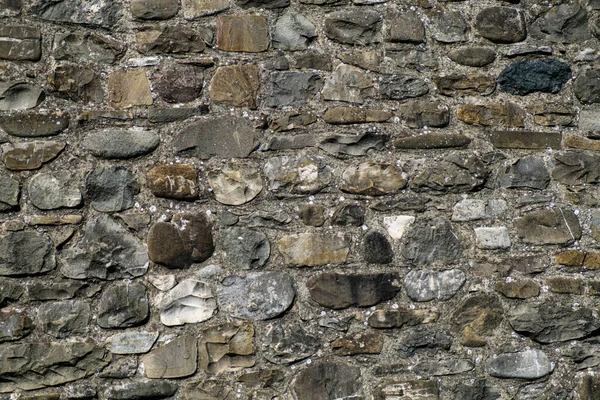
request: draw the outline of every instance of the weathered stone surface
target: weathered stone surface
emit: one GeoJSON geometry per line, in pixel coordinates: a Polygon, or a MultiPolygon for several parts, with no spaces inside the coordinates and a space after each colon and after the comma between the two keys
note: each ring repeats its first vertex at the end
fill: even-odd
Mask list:
{"type": "Polygon", "coordinates": [[[33,141],[24,143],[6,143],[1,146],[3,160],[6,168],[14,171],[31,170],[38,169],[44,164],[53,160],[64,150],[66,143],[58,141],[33,141]]]}
{"type": "Polygon", "coordinates": [[[226,277],[222,282],[218,290],[218,298],[221,310],[228,313],[235,318],[258,320],[267,320],[283,314],[292,304],[296,294],[293,278],[287,274],[276,272],[266,272],[262,273],[250,272],[245,277],[235,276],[226,277]]]}
{"type": "Polygon", "coordinates": [[[527,279],[522,279],[524,280],[498,282],[495,284],[494,289],[503,295],[508,298],[524,299],[538,296],[540,291],[540,286],[535,281],[527,279]]]}
{"type": "Polygon", "coordinates": [[[439,400],[439,390],[436,380],[394,380],[396,381],[387,382],[381,385],[377,388],[377,392],[382,400],[392,400],[403,397],[409,400],[439,400]]]}
{"type": "Polygon", "coordinates": [[[360,156],[365,155],[371,150],[383,150],[389,137],[386,135],[379,135],[368,132],[363,134],[353,135],[339,135],[329,136],[319,143],[318,147],[333,155],[342,156],[360,156]]]}
{"type": "Polygon", "coordinates": [[[504,227],[481,227],[475,228],[475,232],[476,246],[481,249],[491,250],[498,249],[506,249],[510,248],[511,244],[507,228],[503,226],[504,227]]]}
{"type": "Polygon", "coordinates": [[[345,226],[361,226],[364,224],[365,214],[365,209],[361,205],[354,203],[343,203],[337,206],[333,214],[330,219],[332,225],[345,226]]]}
{"type": "Polygon", "coordinates": [[[38,208],[44,210],[48,210],[62,208],[69,208],[76,207],[81,203],[82,197],[80,190],[73,185],[72,178],[70,174],[64,171],[53,173],[39,173],[32,177],[29,183],[28,189],[30,201],[38,208]]]}
{"type": "Polygon", "coordinates": [[[69,215],[65,215],[58,216],[42,215],[36,215],[26,218],[26,222],[30,225],[34,226],[37,225],[46,225],[55,226],[68,225],[79,224],[82,220],[82,216],[77,214],[73,214],[69,215]]]}
{"type": "Polygon", "coordinates": [[[302,221],[305,225],[310,226],[318,227],[323,225],[325,221],[324,213],[326,208],[321,205],[311,204],[305,204],[300,207],[299,216],[302,221]]]}
{"type": "Polygon", "coordinates": [[[317,93],[322,88],[322,80],[319,75],[311,72],[294,72],[285,71],[281,72],[274,72],[270,73],[267,85],[267,95],[262,106],[269,107],[287,106],[294,107],[298,107],[303,105],[317,93]]]}
{"type": "Polygon", "coordinates": [[[507,102],[505,103],[495,103],[483,105],[469,104],[460,105],[458,108],[457,116],[460,121],[470,124],[488,126],[524,127],[525,111],[513,103],[507,102]]]}
{"type": "Polygon", "coordinates": [[[231,228],[222,231],[223,246],[228,259],[237,269],[252,269],[259,268],[265,265],[270,255],[270,244],[266,235],[262,232],[241,228],[231,228]]]}
{"type": "Polygon", "coordinates": [[[141,69],[130,69],[126,70],[118,70],[112,73],[108,79],[108,101],[110,105],[116,108],[126,109],[135,106],[152,105],[153,100],[148,79],[145,70],[141,69]]]}
{"type": "Polygon", "coordinates": [[[4,305],[18,301],[22,297],[25,292],[24,286],[14,281],[7,279],[2,279],[0,282],[0,305],[4,306],[4,305]]]}
{"type": "Polygon", "coordinates": [[[474,26],[482,37],[497,43],[513,43],[523,41],[527,36],[525,21],[523,14],[517,9],[509,7],[488,7],[479,12],[475,19],[474,26]]]}
{"type": "Polygon", "coordinates": [[[541,158],[534,156],[526,156],[501,169],[497,178],[497,182],[500,187],[514,188],[533,189],[542,190],[546,188],[550,182],[550,176],[544,162],[541,158]]]}
{"type": "Polygon", "coordinates": [[[208,284],[204,282],[193,279],[185,279],[167,293],[160,304],[160,319],[163,324],[169,326],[182,325],[188,323],[196,323],[205,321],[211,318],[217,309],[217,303],[208,284]]]}
{"type": "Polygon", "coordinates": [[[333,67],[330,56],[316,51],[306,51],[308,52],[296,53],[293,58],[295,67],[298,69],[306,69],[327,71],[331,71],[333,67]]]}
{"type": "Polygon", "coordinates": [[[580,43],[592,37],[588,25],[588,14],[585,8],[576,3],[564,4],[559,4],[552,8],[544,15],[537,19],[532,25],[530,29],[531,36],[537,39],[541,39],[546,42],[555,43],[580,43]]]}
{"type": "Polygon", "coordinates": [[[82,335],[88,332],[91,313],[90,305],[87,302],[79,300],[67,300],[65,301],[46,303],[42,304],[38,310],[38,318],[40,322],[40,326],[44,332],[60,339],[69,338],[73,336],[82,335]]]}
{"type": "Polygon", "coordinates": [[[150,153],[159,146],[160,138],[157,133],[153,131],[127,129],[129,130],[113,129],[107,129],[93,132],[86,135],[81,144],[83,148],[95,156],[108,159],[126,159],[141,156],[150,153]]]}
{"type": "Polygon", "coordinates": [[[459,359],[447,358],[449,359],[433,360],[429,360],[418,363],[414,368],[415,373],[428,376],[440,376],[455,375],[470,371],[474,369],[475,365],[470,359],[459,359]]]}
{"type": "MultiPolygon", "coordinates": [[[[571,105],[565,104],[540,104],[529,108],[529,110],[533,115],[533,119],[536,124],[547,126],[568,126],[573,123],[576,113],[575,109],[571,105]]],[[[591,121],[587,118],[588,114],[582,110],[580,114],[579,123],[580,129],[585,130],[595,130],[593,129],[586,129],[586,122],[591,121]]]]}
{"type": "Polygon", "coordinates": [[[573,83],[573,92],[579,101],[584,104],[600,103],[600,70],[596,70],[592,69],[579,74],[573,83]]]}
{"type": "Polygon", "coordinates": [[[91,200],[90,204],[95,210],[106,212],[114,212],[126,210],[134,205],[134,196],[139,193],[140,187],[134,175],[128,169],[121,167],[113,166],[111,167],[100,167],[95,169],[87,176],[86,185],[86,196],[91,200]]]}
{"type": "Polygon", "coordinates": [[[84,229],[83,237],[74,246],[62,251],[63,261],[61,267],[61,273],[65,276],[72,279],[80,279],[93,278],[114,280],[112,279],[132,278],[144,275],[148,267],[148,256],[146,248],[135,236],[131,234],[116,221],[105,215],[102,215],[89,220],[84,229]]]}
{"type": "Polygon", "coordinates": [[[76,65],[61,65],[56,67],[52,73],[48,77],[48,81],[51,90],[53,90],[57,96],[63,98],[77,102],[90,103],[101,103],[104,98],[104,93],[100,76],[94,70],[76,65]]]}
{"type": "Polygon", "coordinates": [[[251,167],[237,162],[232,162],[216,169],[210,170],[207,175],[209,183],[217,201],[223,204],[232,205],[240,205],[248,202],[254,199],[263,190],[262,179],[258,171],[251,167]]]}
{"type": "Polygon", "coordinates": [[[49,236],[31,231],[16,231],[0,235],[0,253],[5,255],[0,261],[0,275],[8,276],[19,275],[26,275],[42,273],[52,270],[56,266],[54,246],[49,236]]]}
{"type": "Polygon", "coordinates": [[[102,393],[103,398],[110,400],[131,400],[158,399],[167,398],[173,396],[176,392],[178,388],[177,383],[165,380],[144,380],[140,381],[112,381],[110,386],[102,393]]]}
{"type": "Polygon", "coordinates": [[[414,301],[447,300],[453,297],[466,281],[466,275],[462,270],[455,269],[438,272],[427,270],[414,270],[409,272],[404,279],[404,286],[409,297],[414,301]]]}
{"type": "Polygon", "coordinates": [[[515,95],[526,95],[535,92],[558,93],[562,88],[564,84],[570,80],[572,75],[569,65],[563,62],[556,60],[546,59],[548,60],[531,61],[523,60],[507,66],[499,75],[497,81],[500,86],[500,91],[515,95]]]}
{"type": "Polygon", "coordinates": [[[166,164],[153,167],[146,175],[149,189],[155,196],[179,200],[194,200],[198,198],[198,178],[196,170],[193,165],[185,164],[166,164]]]}
{"type": "Polygon", "coordinates": [[[332,264],[342,264],[346,262],[350,249],[351,240],[349,236],[342,234],[327,234],[304,233],[300,234],[285,236],[280,239],[278,243],[278,249],[284,258],[284,263],[291,266],[304,267],[308,267],[332,264]]]}
{"type": "Polygon", "coordinates": [[[108,352],[104,349],[88,343],[74,341],[61,343],[39,343],[4,345],[0,351],[0,393],[11,393],[18,389],[27,390],[32,390],[51,386],[55,386],[80,379],[93,374],[108,364],[108,352]]]}
{"type": "Polygon", "coordinates": [[[131,12],[134,17],[146,20],[160,20],[172,18],[176,15],[179,9],[179,1],[175,0],[131,0],[131,12]]]}
{"type": "Polygon", "coordinates": [[[425,133],[422,134],[394,139],[394,146],[399,149],[432,149],[455,148],[465,147],[469,145],[472,140],[463,134],[441,133],[425,133]]]}
{"type": "Polygon", "coordinates": [[[151,261],[155,263],[163,265],[169,268],[184,268],[188,267],[193,263],[200,263],[210,258],[213,253],[214,249],[213,239],[210,227],[204,214],[182,213],[174,216],[171,223],[163,222],[159,222],[153,225],[149,230],[147,239],[148,253],[151,261]]]}
{"type": "Polygon", "coordinates": [[[325,34],[329,39],[345,44],[350,44],[363,45],[381,42],[382,38],[381,32],[382,22],[382,17],[378,12],[371,10],[348,9],[346,10],[333,12],[326,15],[324,28],[325,34]]]}
{"type": "Polygon", "coordinates": [[[158,92],[162,99],[169,103],[185,103],[190,102],[198,98],[201,94],[203,86],[203,68],[190,64],[173,64],[160,70],[154,80],[154,89],[158,92]]]}
{"type": "Polygon", "coordinates": [[[561,154],[557,154],[554,161],[555,167],[552,172],[552,178],[561,183],[567,185],[583,185],[593,183],[600,181],[600,157],[596,155],[586,153],[582,151],[568,151],[561,154]]]}
{"type": "Polygon", "coordinates": [[[136,39],[138,50],[143,54],[164,54],[200,53],[205,50],[207,42],[212,42],[213,35],[212,31],[207,28],[199,29],[194,29],[183,26],[165,26],[161,28],[146,28],[137,32],[136,39]]]}
{"type": "Polygon", "coordinates": [[[434,220],[418,223],[414,225],[410,231],[406,234],[407,240],[401,247],[402,254],[405,258],[418,265],[425,265],[438,262],[444,264],[451,264],[457,261],[462,254],[463,246],[461,242],[453,231],[451,225],[447,220],[441,219],[434,219],[434,220]]]}
{"type": "Polygon", "coordinates": [[[487,96],[494,92],[496,85],[496,81],[492,76],[480,74],[455,74],[451,75],[440,75],[433,78],[440,94],[447,96],[453,96],[457,95],[464,96],[472,96],[476,95],[487,96]]]}
{"type": "Polygon", "coordinates": [[[18,340],[30,334],[34,328],[33,320],[24,312],[20,309],[13,307],[6,307],[0,310],[0,343],[18,340]]]}
{"type": "Polygon", "coordinates": [[[266,326],[265,330],[265,334],[262,340],[263,353],[265,358],[270,362],[277,364],[290,364],[307,358],[314,354],[318,349],[320,345],[318,339],[306,333],[302,326],[289,323],[283,323],[279,320],[266,326]]]}
{"type": "Polygon", "coordinates": [[[541,301],[520,303],[510,308],[507,314],[507,318],[515,331],[526,335],[540,343],[556,343],[585,337],[600,328],[600,322],[594,315],[595,310],[590,308],[582,307],[575,309],[568,304],[563,304],[551,299],[541,301]]]}
{"type": "Polygon", "coordinates": [[[394,253],[391,245],[388,239],[387,235],[381,233],[377,231],[368,231],[363,238],[363,250],[364,260],[369,263],[384,264],[392,263],[394,257],[394,253]]]}
{"type": "Polygon", "coordinates": [[[96,63],[111,64],[121,58],[125,51],[125,46],[116,39],[91,32],[81,33],[72,32],[63,34],[56,34],[54,38],[53,56],[58,60],[64,60],[71,61],[75,63],[96,63]]]}
{"type": "Polygon", "coordinates": [[[98,313],[97,324],[104,328],[126,328],[136,326],[143,324],[149,315],[149,305],[145,286],[140,283],[119,283],[113,286],[109,286],[103,293],[98,306],[98,313]]]}
{"type": "Polygon", "coordinates": [[[308,19],[304,15],[296,13],[287,13],[278,18],[274,26],[272,39],[273,47],[281,50],[294,51],[303,50],[307,49],[310,43],[317,35],[315,25],[308,19]]]}
{"type": "Polygon", "coordinates": [[[507,209],[507,204],[505,200],[497,199],[489,199],[488,201],[473,199],[465,199],[456,203],[453,208],[452,221],[471,221],[483,219],[495,218],[501,216],[507,209]]]}
{"type": "Polygon", "coordinates": [[[207,159],[215,156],[221,158],[245,158],[254,150],[255,144],[255,134],[250,121],[244,118],[236,118],[216,117],[218,118],[204,119],[190,124],[174,135],[173,142],[173,146],[176,154],[181,156],[190,157],[197,157],[203,159],[207,159]]]}
{"type": "Polygon", "coordinates": [[[45,94],[41,88],[25,82],[0,82],[0,110],[2,111],[23,110],[33,108],[39,105],[45,98],[45,94]]]}
{"type": "Polygon", "coordinates": [[[19,182],[10,178],[6,176],[0,176],[0,212],[4,212],[19,208],[20,189],[19,182]]]}
{"type": "Polygon", "coordinates": [[[269,125],[270,129],[276,132],[285,132],[294,130],[299,129],[312,124],[317,121],[317,116],[309,112],[302,112],[292,111],[288,112],[282,117],[272,120],[269,125]]]}
{"type": "Polygon", "coordinates": [[[561,276],[550,276],[545,279],[545,282],[551,292],[556,293],[568,294],[583,295],[585,294],[585,281],[580,278],[569,278],[561,276]]]}
{"type": "Polygon", "coordinates": [[[415,217],[407,215],[400,215],[394,216],[384,217],[383,221],[383,225],[386,229],[391,238],[395,240],[401,239],[405,232],[408,227],[415,221],[415,217]]]}
{"type": "Polygon", "coordinates": [[[386,110],[370,109],[366,109],[355,107],[330,107],[324,113],[323,118],[327,123],[334,124],[358,124],[376,122],[387,122],[391,117],[391,112],[386,110]]]}
{"type": "Polygon", "coordinates": [[[273,9],[282,8],[286,7],[290,5],[290,0],[236,0],[236,2],[239,6],[243,8],[258,7],[266,9],[273,9]]]}
{"type": "Polygon", "coordinates": [[[492,48],[482,47],[462,47],[457,49],[452,50],[448,53],[448,57],[455,62],[462,65],[474,67],[482,67],[490,64],[496,60],[496,52],[492,48]]]}
{"type": "Polygon", "coordinates": [[[76,0],[40,0],[32,7],[31,12],[41,19],[54,22],[60,22],[90,25],[106,28],[112,28],[120,19],[122,15],[122,7],[121,3],[110,0],[90,0],[89,2],[83,3],[76,0]]]}
{"type": "Polygon", "coordinates": [[[345,169],[342,175],[342,181],[340,186],[340,190],[350,193],[375,196],[379,195],[392,194],[405,187],[407,183],[400,169],[394,165],[383,163],[366,162],[355,166],[351,166],[345,169]]]}
{"type": "Polygon", "coordinates": [[[335,339],[331,344],[334,354],[341,355],[375,354],[381,353],[384,345],[384,337],[380,333],[374,332],[368,333],[360,333],[335,339]]]}
{"type": "Polygon", "coordinates": [[[324,400],[342,398],[352,398],[361,388],[361,375],[360,368],[344,363],[337,362],[322,361],[303,370],[298,374],[292,384],[292,390],[294,395],[297,400],[324,400]]]}
{"type": "Polygon", "coordinates": [[[400,290],[400,284],[398,276],[394,274],[351,274],[346,275],[334,273],[323,273],[308,279],[307,286],[311,299],[324,307],[335,309],[342,309],[350,307],[369,307],[386,300],[394,298],[400,290]]]}
{"type": "Polygon", "coordinates": [[[422,96],[429,92],[429,86],[425,81],[416,77],[407,75],[390,75],[382,77],[380,84],[380,92],[383,98],[393,100],[401,100],[409,98],[414,98],[422,96]]]}
{"type": "Polygon", "coordinates": [[[152,347],[160,334],[157,332],[152,332],[138,331],[140,332],[129,331],[112,336],[108,341],[110,344],[109,348],[111,353],[116,354],[136,354],[147,353],[152,347]]]}
{"type": "Polygon", "coordinates": [[[217,69],[214,74],[210,84],[210,94],[211,100],[215,103],[220,103],[237,107],[248,107],[253,109],[257,106],[256,99],[259,87],[259,82],[258,67],[254,64],[238,64],[230,66],[222,66],[217,69]]]}
{"type": "Polygon", "coordinates": [[[275,228],[279,228],[291,222],[293,218],[288,214],[280,209],[275,211],[255,211],[250,214],[242,216],[239,220],[241,224],[251,228],[262,227],[275,228]]]}
{"type": "Polygon", "coordinates": [[[216,326],[206,329],[201,332],[199,344],[199,364],[202,369],[212,374],[216,374],[224,372],[233,372],[254,366],[255,360],[253,355],[254,351],[254,329],[252,325],[248,323],[232,323],[216,326]]]}
{"type": "Polygon", "coordinates": [[[12,113],[9,115],[0,116],[0,128],[10,135],[19,137],[30,138],[48,136],[52,136],[62,132],[69,127],[69,114],[58,112],[56,113],[12,113]]]}
{"type": "Polygon", "coordinates": [[[538,379],[553,372],[554,367],[544,352],[536,349],[513,353],[504,353],[494,357],[490,358],[486,361],[486,369],[490,375],[501,378],[538,379]]]}
{"type": "Polygon", "coordinates": [[[166,378],[177,378],[189,376],[195,373],[197,368],[197,360],[198,354],[196,337],[189,335],[181,335],[175,339],[153,350],[140,358],[140,362],[143,364],[146,377],[155,379],[166,378]]]}
{"type": "Polygon", "coordinates": [[[21,13],[22,5],[22,0],[0,0],[0,17],[12,17],[17,16],[21,13]]]}
{"type": "Polygon", "coordinates": [[[189,20],[195,19],[201,17],[212,15],[226,10],[230,7],[230,0],[182,0],[182,5],[184,17],[189,20]]]}
{"type": "Polygon", "coordinates": [[[270,41],[267,21],[265,16],[261,15],[229,15],[217,18],[217,47],[223,51],[248,52],[261,52],[268,49],[270,41]]]}
{"type": "MultiPolygon", "coordinates": [[[[15,61],[39,61],[42,53],[41,48],[41,32],[38,28],[22,25],[5,25],[0,28],[0,59],[15,61]]],[[[2,8],[6,9],[0,4],[2,8]]]]}
{"type": "Polygon", "coordinates": [[[415,326],[415,325],[431,323],[436,321],[438,317],[437,313],[431,310],[423,309],[412,310],[406,309],[396,309],[392,310],[378,310],[369,316],[368,321],[369,326],[379,329],[400,328],[404,326],[415,326]]]}
{"type": "Polygon", "coordinates": [[[525,242],[537,245],[554,244],[567,245],[581,238],[582,230],[577,215],[571,210],[554,207],[555,208],[532,211],[515,220],[515,227],[520,238],[525,242]]]}
{"type": "MultiPolygon", "coordinates": [[[[450,114],[448,106],[436,101],[410,101],[399,106],[399,113],[401,118],[410,128],[439,127],[444,127],[449,124],[450,114]]],[[[449,134],[452,135],[461,135],[459,134],[449,134]]]]}
{"type": "Polygon", "coordinates": [[[440,43],[452,43],[463,42],[467,40],[468,24],[460,12],[446,9],[438,10],[433,14],[432,24],[434,28],[433,38],[440,43]]]}
{"type": "Polygon", "coordinates": [[[461,344],[468,347],[478,347],[485,346],[488,342],[488,338],[493,335],[497,328],[503,320],[503,309],[502,304],[496,296],[485,294],[477,294],[463,301],[452,314],[452,323],[455,329],[460,335],[459,339],[461,344]]]}
{"type": "Polygon", "coordinates": [[[265,164],[263,170],[268,182],[268,189],[276,195],[282,196],[291,195],[303,195],[314,194],[319,192],[329,185],[332,179],[332,169],[326,164],[322,158],[310,155],[303,156],[300,155],[296,156],[282,156],[269,159],[265,164]]]}
{"type": "Polygon", "coordinates": [[[425,27],[418,14],[413,11],[402,11],[404,12],[397,13],[392,16],[386,36],[386,39],[391,42],[400,43],[413,43],[417,44],[425,41],[425,27]]]}

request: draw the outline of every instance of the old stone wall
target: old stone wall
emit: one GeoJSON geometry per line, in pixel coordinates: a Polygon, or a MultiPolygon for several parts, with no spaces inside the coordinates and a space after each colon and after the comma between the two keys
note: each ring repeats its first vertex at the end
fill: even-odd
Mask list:
{"type": "Polygon", "coordinates": [[[189,399],[320,400],[329,399],[600,400],[600,203],[600,0],[0,0],[0,399],[189,399]]]}

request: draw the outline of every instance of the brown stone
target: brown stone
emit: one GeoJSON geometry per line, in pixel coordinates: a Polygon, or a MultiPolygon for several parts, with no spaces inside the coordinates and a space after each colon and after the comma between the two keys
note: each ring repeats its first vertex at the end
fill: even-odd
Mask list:
{"type": "Polygon", "coordinates": [[[217,47],[223,51],[250,52],[261,52],[267,50],[270,42],[266,17],[261,15],[230,15],[219,17],[217,21],[217,47]]]}
{"type": "Polygon", "coordinates": [[[503,319],[503,311],[502,304],[496,296],[485,294],[479,294],[468,298],[462,302],[454,312],[452,316],[452,321],[456,330],[460,333],[460,343],[465,346],[470,347],[481,347],[487,344],[487,337],[492,335],[503,319]]]}
{"type": "Polygon", "coordinates": [[[102,83],[99,75],[92,68],[86,68],[76,65],[61,65],[56,68],[48,78],[48,82],[55,92],[57,96],[78,102],[89,103],[101,103],[104,98],[104,92],[102,88],[102,83]]]}
{"type": "Polygon", "coordinates": [[[545,282],[551,292],[565,294],[570,294],[581,295],[585,294],[585,282],[581,279],[573,278],[569,278],[561,276],[553,276],[545,279],[545,282]]]}
{"type": "Polygon", "coordinates": [[[556,149],[560,149],[561,145],[562,134],[559,132],[542,132],[520,131],[490,131],[489,136],[490,140],[493,145],[498,148],[534,149],[545,149],[549,148],[556,149]]]}
{"type": "Polygon", "coordinates": [[[575,110],[572,106],[561,104],[539,104],[529,108],[529,110],[533,116],[533,119],[536,124],[547,126],[567,126],[571,125],[576,114],[575,110]]]}
{"type": "Polygon", "coordinates": [[[198,98],[201,94],[204,82],[203,68],[190,64],[173,64],[164,68],[153,78],[154,88],[160,95],[162,99],[169,103],[185,103],[190,102],[198,98]]]}
{"type": "Polygon", "coordinates": [[[394,140],[394,147],[401,149],[430,149],[451,148],[464,147],[468,146],[471,141],[471,139],[460,133],[427,133],[406,137],[398,138],[394,140]]]}
{"type": "Polygon", "coordinates": [[[394,193],[406,186],[407,182],[403,177],[399,168],[392,164],[382,163],[367,162],[354,166],[350,166],[342,173],[342,182],[340,186],[340,190],[350,193],[366,195],[382,195],[394,193]]]}
{"type": "Polygon", "coordinates": [[[111,106],[118,108],[128,108],[141,105],[151,105],[153,100],[148,79],[145,70],[141,69],[133,69],[129,70],[119,70],[112,73],[108,79],[108,100],[111,106]]]}
{"type": "Polygon", "coordinates": [[[414,44],[422,43],[425,39],[425,27],[419,15],[413,11],[404,11],[404,12],[396,14],[392,16],[387,34],[387,40],[391,42],[410,43],[416,43],[414,44]]]}
{"type": "Polygon", "coordinates": [[[588,294],[591,295],[596,296],[600,295],[600,280],[589,280],[587,281],[588,287],[588,294]]]}
{"type": "Polygon", "coordinates": [[[391,117],[391,112],[384,110],[370,109],[366,109],[354,107],[333,107],[326,110],[323,116],[324,121],[331,124],[355,124],[377,122],[387,122],[391,117]]]}
{"type": "Polygon", "coordinates": [[[168,19],[175,16],[179,9],[179,0],[131,0],[131,12],[133,16],[140,19],[155,20],[159,20],[168,19]]]}
{"type": "Polygon", "coordinates": [[[2,157],[7,169],[18,171],[23,170],[32,170],[40,168],[43,164],[52,160],[58,156],[66,146],[65,142],[45,141],[35,141],[23,143],[7,143],[2,146],[2,157]]]}
{"type": "Polygon", "coordinates": [[[378,310],[369,316],[368,321],[369,326],[379,329],[400,328],[404,326],[414,326],[420,324],[427,324],[437,321],[439,314],[435,310],[423,309],[412,310],[406,309],[397,309],[395,310],[378,310]]]}
{"type": "Polygon", "coordinates": [[[348,236],[341,234],[329,234],[325,235],[310,233],[305,233],[301,234],[285,236],[280,239],[278,243],[278,248],[284,259],[285,264],[301,267],[306,266],[310,267],[331,264],[341,264],[345,263],[349,253],[351,241],[348,236]]]}
{"type": "Polygon", "coordinates": [[[457,116],[460,121],[470,124],[488,126],[524,127],[525,111],[513,103],[508,102],[503,104],[499,103],[495,103],[483,105],[467,104],[459,106],[457,116]]]}
{"type": "Polygon", "coordinates": [[[503,295],[508,298],[524,299],[533,297],[537,297],[539,295],[540,287],[535,281],[527,279],[522,279],[524,280],[497,282],[494,288],[495,290],[503,295]]]}
{"type": "Polygon", "coordinates": [[[384,341],[383,335],[375,332],[370,333],[361,333],[353,335],[349,335],[344,337],[335,339],[331,345],[334,354],[341,355],[373,354],[378,354],[382,352],[384,341]]]}
{"type": "Polygon", "coordinates": [[[170,198],[180,200],[193,200],[198,198],[198,179],[195,167],[191,165],[181,164],[175,164],[173,165],[161,165],[153,168],[147,173],[148,186],[152,193],[157,197],[170,198]]]}
{"type": "Polygon", "coordinates": [[[479,95],[484,96],[490,95],[495,90],[496,82],[494,77],[480,74],[454,74],[456,75],[436,76],[434,80],[440,94],[448,96],[475,96],[479,95]]]}
{"type": "Polygon", "coordinates": [[[591,139],[583,137],[577,136],[569,136],[565,138],[564,143],[565,147],[587,150],[596,151],[600,151],[600,141],[595,139],[591,139]]]}
{"type": "Polygon", "coordinates": [[[177,338],[141,357],[140,361],[144,367],[145,375],[149,378],[177,378],[189,376],[195,373],[197,368],[197,358],[198,354],[196,337],[192,335],[185,335],[177,338]]]}
{"type": "Polygon", "coordinates": [[[182,0],[182,5],[183,9],[184,17],[189,20],[194,19],[201,17],[215,14],[227,10],[230,6],[230,0],[182,0]]]}
{"type": "Polygon", "coordinates": [[[257,106],[256,99],[259,86],[259,80],[258,67],[253,64],[238,64],[236,65],[219,67],[214,74],[210,84],[210,97],[213,102],[238,107],[248,107],[254,110],[257,106]]]}
{"type": "Polygon", "coordinates": [[[410,101],[399,106],[399,116],[410,128],[436,127],[444,127],[449,124],[450,114],[448,106],[436,101],[424,101],[419,100],[415,101],[410,101]]]}
{"type": "Polygon", "coordinates": [[[574,250],[568,250],[556,254],[555,258],[557,264],[569,266],[583,266],[586,257],[586,253],[582,251],[574,250]]]}
{"type": "Polygon", "coordinates": [[[255,363],[253,339],[254,341],[254,329],[252,325],[248,323],[240,324],[231,323],[229,324],[216,326],[203,330],[199,336],[199,361],[200,367],[208,373],[215,374],[226,372],[234,372],[242,369],[252,367],[255,363]]]}

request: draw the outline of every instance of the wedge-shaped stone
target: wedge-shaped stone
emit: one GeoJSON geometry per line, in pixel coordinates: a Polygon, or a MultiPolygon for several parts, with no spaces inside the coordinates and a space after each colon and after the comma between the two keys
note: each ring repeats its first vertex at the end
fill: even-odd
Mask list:
{"type": "MultiPolygon", "coordinates": [[[[19,61],[38,61],[41,57],[41,33],[39,29],[34,27],[21,25],[5,25],[0,28],[0,59],[19,61]]],[[[1,4],[0,6],[5,6],[1,4]]]]}
{"type": "Polygon", "coordinates": [[[0,393],[11,393],[18,389],[25,390],[31,390],[43,388],[49,386],[55,386],[80,379],[93,374],[108,364],[109,358],[107,351],[90,343],[76,342],[68,342],[64,343],[33,343],[27,344],[5,345],[0,349],[0,393]]]}
{"type": "Polygon", "coordinates": [[[234,323],[216,326],[204,330],[200,333],[199,346],[199,365],[205,371],[212,374],[217,374],[225,372],[234,372],[242,369],[252,367],[255,363],[253,339],[254,341],[254,329],[252,325],[247,323],[238,324],[234,323]]]}
{"type": "Polygon", "coordinates": [[[3,160],[7,168],[14,171],[31,170],[40,168],[43,164],[53,160],[59,155],[66,146],[66,142],[52,141],[35,141],[23,143],[6,143],[1,146],[3,160]]]}
{"type": "Polygon", "coordinates": [[[124,130],[108,129],[90,133],[82,140],[82,147],[95,156],[108,159],[126,159],[141,156],[152,152],[160,144],[160,138],[156,132],[143,130],[132,130],[134,129],[124,130]]]}
{"type": "Polygon", "coordinates": [[[313,277],[308,280],[307,286],[312,300],[325,307],[336,309],[342,309],[350,307],[370,307],[383,301],[392,299],[397,295],[400,290],[400,286],[399,277],[395,274],[350,274],[324,273],[313,277]]]}
{"type": "Polygon", "coordinates": [[[531,380],[543,377],[552,373],[554,369],[554,366],[543,351],[535,349],[514,353],[504,353],[494,357],[490,358],[486,361],[486,369],[491,376],[502,378],[510,378],[527,379],[531,380]]]}
{"type": "Polygon", "coordinates": [[[65,113],[31,113],[13,113],[9,115],[0,116],[0,128],[10,135],[28,138],[48,136],[56,135],[69,127],[69,115],[65,113]]]}
{"type": "Polygon", "coordinates": [[[0,260],[0,275],[10,276],[15,275],[26,275],[42,273],[54,269],[56,265],[54,244],[48,235],[39,233],[32,231],[16,231],[0,235],[0,254],[4,254],[0,260]]]}
{"type": "Polygon", "coordinates": [[[564,245],[572,243],[581,238],[582,232],[578,217],[572,210],[559,208],[556,207],[551,209],[538,210],[529,212],[523,216],[515,220],[515,226],[518,234],[524,242],[539,245],[559,244],[564,245]]]}
{"type": "Polygon", "coordinates": [[[73,246],[62,252],[63,260],[60,273],[71,279],[80,279],[95,278],[109,280],[117,279],[132,278],[144,275],[147,271],[149,262],[146,248],[136,237],[107,215],[103,215],[90,219],[86,224],[83,237],[73,246]]]}
{"type": "Polygon", "coordinates": [[[33,108],[39,105],[45,98],[45,94],[41,88],[25,82],[0,82],[0,110],[4,111],[23,110],[33,108]]]}
{"type": "Polygon", "coordinates": [[[458,269],[452,269],[438,272],[430,270],[412,270],[404,277],[404,286],[408,296],[412,301],[448,300],[453,297],[464,284],[466,281],[466,274],[462,271],[458,269]]]}
{"type": "Polygon", "coordinates": [[[196,323],[205,321],[211,318],[217,309],[217,303],[208,284],[204,282],[193,279],[186,279],[167,292],[160,305],[160,319],[163,324],[169,326],[182,325],[188,323],[196,323]]]}
{"type": "Polygon", "coordinates": [[[160,347],[141,357],[140,362],[144,365],[145,375],[149,378],[157,379],[164,378],[177,378],[189,376],[195,373],[197,368],[197,358],[198,354],[196,337],[191,335],[182,335],[160,347]]]}
{"type": "Polygon", "coordinates": [[[392,194],[406,186],[407,182],[399,168],[392,164],[369,162],[364,163],[346,168],[342,174],[342,181],[340,187],[341,190],[349,193],[367,195],[381,195],[392,194]]]}
{"type": "Polygon", "coordinates": [[[304,267],[308,267],[332,264],[341,264],[345,263],[350,251],[351,240],[349,236],[340,233],[336,234],[323,234],[303,233],[301,234],[291,235],[282,237],[278,243],[278,248],[284,259],[285,264],[292,266],[304,267]]]}

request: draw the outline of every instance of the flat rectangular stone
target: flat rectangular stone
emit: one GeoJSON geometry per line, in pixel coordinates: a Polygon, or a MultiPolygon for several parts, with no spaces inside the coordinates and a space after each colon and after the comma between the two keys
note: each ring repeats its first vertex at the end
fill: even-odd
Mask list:
{"type": "Polygon", "coordinates": [[[22,25],[7,25],[5,26],[0,26],[0,59],[19,61],[38,61],[41,57],[41,33],[39,29],[22,25]]]}
{"type": "Polygon", "coordinates": [[[549,148],[556,149],[560,149],[561,145],[562,135],[560,132],[543,132],[521,131],[491,131],[489,134],[489,138],[491,142],[495,147],[500,148],[529,149],[544,149],[549,148]]]}

